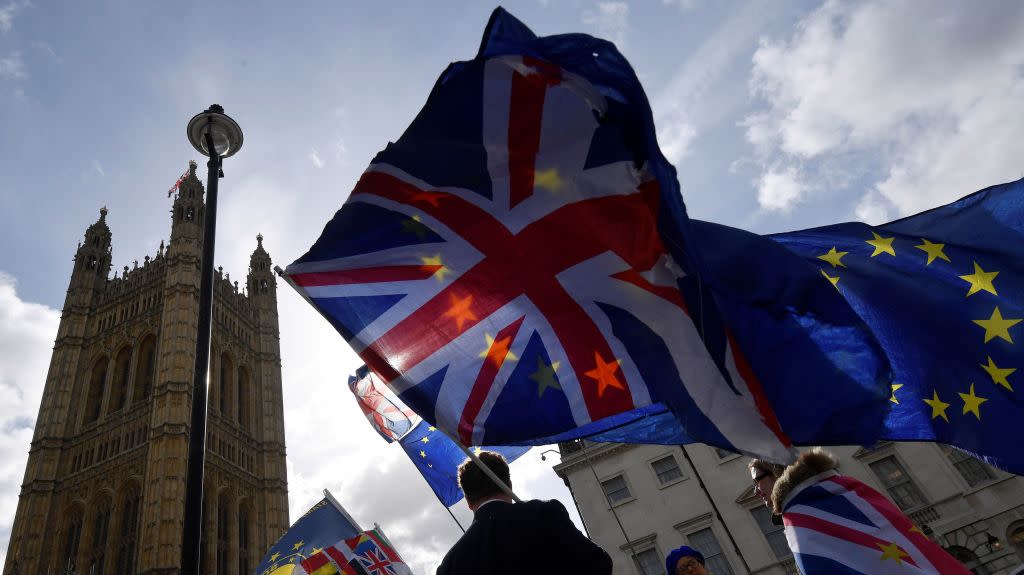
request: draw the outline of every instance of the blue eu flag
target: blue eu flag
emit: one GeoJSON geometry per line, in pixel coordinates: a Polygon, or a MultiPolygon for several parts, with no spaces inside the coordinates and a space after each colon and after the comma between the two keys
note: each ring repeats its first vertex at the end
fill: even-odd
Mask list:
{"type": "MultiPolygon", "coordinates": [[[[1015,473],[1024,473],[1024,451],[1021,447],[1021,422],[1024,418],[1024,382],[1018,372],[1024,362],[1024,212],[1024,180],[985,189],[942,207],[875,227],[860,223],[847,223],[775,235],[773,239],[817,265],[823,280],[835,286],[870,328],[887,355],[893,370],[890,405],[881,439],[946,443],[974,454],[989,463],[1015,473]]],[[[823,394],[829,385],[822,381],[823,394]]]]}
{"type": "MultiPolygon", "coordinates": [[[[462,499],[464,495],[458,484],[457,477],[457,469],[467,459],[465,454],[453,441],[427,422],[422,421],[400,440],[400,444],[440,500],[446,507],[450,507],[462,499]]],[[[501,454],[510,463],[528,451],[531,446],[514,446],[510,447],[473,447],[474,451],[491,451],[501,454]]]]}
{"type": "Polygon", "coordinates": [[[322,549],[343,540],[357,536],[361,532],[347,516],[325,497],[294,523],[268,551],[254,571],[254,575],[279,575],[288,573],[303,560],[317,553],[322,549]]]}

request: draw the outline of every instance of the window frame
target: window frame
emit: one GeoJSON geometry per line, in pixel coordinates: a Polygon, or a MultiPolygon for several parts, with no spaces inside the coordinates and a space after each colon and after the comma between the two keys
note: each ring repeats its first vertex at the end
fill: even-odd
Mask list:
{"type": "Polygon", "coordinates": [[[652,473],[656,484],[659,489],[663,489],[686,480],[688,477],[679,463],[679,461],[672,452],[667,452],[646,461],[652,473]],[[676,471],[678,471],[679,475],[662,482],[661,474],[654,465],[668,459],[671,459],[675,466],[676,471]]]}
{"type": "Polygon", "coordinates": [[[610,508],[617,507],[636,500],[632,487],[624,471],[621,471],[610,475],[603,479],[598,480],[606,502],[610,508]],[[628,494],[625,498],[612,502],[605,487],[605,483],[609,482],[618,478],[622,479],[624,488],[628,494]]]}

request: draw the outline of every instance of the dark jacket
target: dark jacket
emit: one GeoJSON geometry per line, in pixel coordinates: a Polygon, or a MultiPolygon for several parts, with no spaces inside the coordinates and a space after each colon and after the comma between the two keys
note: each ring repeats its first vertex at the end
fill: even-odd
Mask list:
{"type": "Polygon", "coordinates": [[[561,502],[532,500],[514,504],[501,501],[490,502],[476,511],[472,525],[448,553],[436,571],[437,575],[503,575],[584,573],[588,575],[609,575],[612,571],[612,561],[606,552],[588,539],[573,524],[561,502]]]}

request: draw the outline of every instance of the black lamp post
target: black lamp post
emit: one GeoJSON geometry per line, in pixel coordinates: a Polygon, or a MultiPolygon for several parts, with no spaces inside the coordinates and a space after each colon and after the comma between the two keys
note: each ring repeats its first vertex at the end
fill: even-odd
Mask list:
{"type": "Polygon", "coordinates": [[[207,392],[213,296],[213,280],[218,178],[223,177],[222,160],[235,154],[242,145],[243,135],[240,126],[225,114],[222,107],[216,104],[189,120],[187,131],[188,139],[198,152],[209,157],[206,205],[204,224],[198,316],[198,327],[194,368],[183,530],[181,574],[199,575],[201,541],[206,428],[207,418],[207,392]]]}

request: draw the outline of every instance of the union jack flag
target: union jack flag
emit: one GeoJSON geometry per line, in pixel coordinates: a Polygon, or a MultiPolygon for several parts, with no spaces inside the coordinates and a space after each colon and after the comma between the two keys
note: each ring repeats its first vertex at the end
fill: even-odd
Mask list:
{"type": "Polygon", "coordinates": [[[364,366],[356,372],[355,376],[349,376],[349,387],[356,399],[359,406],[371,425],[386,441],[390,442],[398,440],[412,429],[419,420],[415,413],[398,405],[389,395],[389,390],[379,383],[379,379],[364,366]]]}
{"type": "Polygon", "coordinates": [[[345,541],[357,560],[369,575],[411,575],[411,570],[398,554],[388,541],[378,529],[373,529],[362,533],[357,537],[345,541]]]}
{"type": "Polygon", "coordinates": [[[838,573],[857,575],[915,574],[968,575],[969,571],[940,546],[930,539],[884,496],[858,480],[833,472],[824,473],[800,486],[784,501],[783,516],[786,536],[802,574],[807,575],[830,575],[838,573]]]}
{"type": "MultiPolygon", "coordinates": [[[[284,275],[339,331],[373,371],[417,414],[468,445],[542,444],[597,433],[625,423],[620,418],[668,403],[690,438],[779,460],[789,459],[793,448],[749,362],[707,298],[690,298],[683,284],[696,285],[685,238],[687,221],[674,171],[657,148],[650,108],[632,69],[611,43],[580,34],[540,38],[499,7],[492,16],[478,57],[449,66],[404,136],[379,153],[310,251],[287,268],[284,275]]],[[[884,409],[886,394],[871,399],[884,409]]],[[[778,379],[794,380],[790,370],[778,379]]]]}

